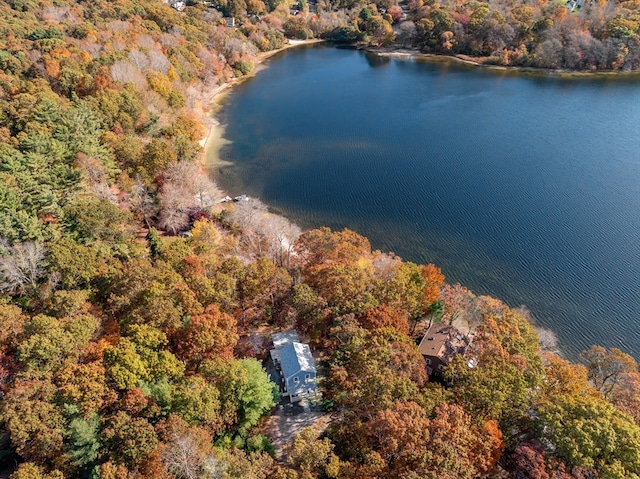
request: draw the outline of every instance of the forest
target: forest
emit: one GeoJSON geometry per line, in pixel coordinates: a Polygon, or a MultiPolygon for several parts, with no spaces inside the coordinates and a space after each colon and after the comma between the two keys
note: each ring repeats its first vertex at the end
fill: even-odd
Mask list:
{"type": "Polygon", "coordinates": [[[371,45],[417,49],[421,52],[471,57],[476,62],[492,65],[587,71],[637,71],[640,65],[640,4],[634,1],[556,0],[515,1],[507,0],[475,1],[445,0],[440,4],[435,0],[410,0],[402,6],[386,1],[378,2],[377,9],[366,6],[358,14],[356,27],[351,27],[346,37],[367,42],[371,45]]]}
{"type": "MultiPolygon", "coordinates": [[[[336,6],[319,13],[291,14],[290,5],[275,3],[188,5],[182,12],[155,0],[79,1],[0,0],[0,445],[0,467],[11,479],[109,478],[475,478],[632,478],[640,476],[640,375],[635,359],[619,350],[593,346],[574,363],[562,358],[537,332],[526,309],[514,309],[491,297],[477,296],[459,284],[447,284],[438,266],[409,263],[393,254],[374,250],[368,240],[352,231],[322,228],[304,232],[254,199],[222,204],[225,195],[200,167],[209,93],[221,84],[250,73],[261,52],[281,48],[287,37],[347,34],[379,15],[373,7],[336,6]],[[294,437],[278,460],[262,426],[279,401],[279,391],[264,369],[271,333],[295,328],[318,357],[322,406],[333,418],[325,430],[306,429],[294,437]],[[464,323],[473,333],[474,368],[461,355],[449,364],[441,381],[430,381],[417,343],[429,323],[464,323]],[[238,27],[227,27],[227,15],[238,15],[238,27]]],[[[433,18],[435,6],[415,5],[415,11],[429,12],[418,22],[433,18]]]]}

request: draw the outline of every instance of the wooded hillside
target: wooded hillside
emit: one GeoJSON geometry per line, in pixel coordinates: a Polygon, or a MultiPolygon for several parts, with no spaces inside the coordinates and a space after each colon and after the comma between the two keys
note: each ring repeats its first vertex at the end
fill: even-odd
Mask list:
{"type": "Polygon", "coordinates": [[[343,35],[350,34],[352,39],[362,39],[374,45],[414,48],[426,53],[461,54],[474,57],[481,63],[509,66],[595,71],[600,70],[626,71],[637,70],[640,65],[640,5],[633,1],[582,0],[552,1],[542,0],[530,1],[492,0],[488,2],[464,1],[409,0],[403,8],[387,1],[358,10],[357,29],[339,30],[343,35]]]}
{"type": "Polygon", "coordinates": [[[257,199],[220,204],[223,194],[199,167],[202,112],[213,87],[250,71],[259,51],[281,47],[285,35],[303,25],[312,32],[331,31],[349,14],[341,11],[292,18],[288,5],[249,2],[245,5],[187,6],[182,13],[158,1],[74,2],[0,1],[0,368],[0,460],[14,479],[55,478],[294,478],[637,477],[640,473],[640,378],[635,360],[619,350],[592,347],[577,365],[543,349],[525,311],[511,309],[496,299],[476,296],[461,285],[448,285],[437,266],[408,263],[392,254],[372,250],[369,240],[351,231],[334,232],[324,228],[303,233],[286,219],[270,214],[257,199]],[[295,328],[310,345],[320,363],[322,403],[333,419],[325,433],[307,429],[293,439],[282,462],[274,461],[272,447],[260,427],[279,399],[278,388],[263,369],[271,333],[295,328]],[[444,368],[442,381],[431,381],[417,343],[429,323],[453,323],[474,333],[471,348],[444,368]],[[222,14],[235,15],[238,8],[249,12],[238,14],[239,28],[228,28],[222,14]]]}

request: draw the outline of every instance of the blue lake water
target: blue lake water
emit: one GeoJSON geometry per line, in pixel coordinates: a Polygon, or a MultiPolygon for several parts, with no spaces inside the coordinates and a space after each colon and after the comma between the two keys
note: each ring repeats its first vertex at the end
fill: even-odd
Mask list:
{"type": "Polygon", "coordinates": [[[373,246],[418,263],[433,262],[442,268],[449,282],[460,282],[477,293],[495,296],[514,306],[527,305],[540,325],[554,330],[569,357],[595,343],[618,348],[640,357],[640,80],[617,81],[604,78],[569,80],[547,76],[483,70],[445,62],[381,58],[355,51],[321,47],[293,49],[273,58],[256,77],[238,86],[226,97],[218,117],[226,127],[224,137],[231,141],[220,154],[233,165],[219,168],[215,176],[232,194],[250,193],[305,227],[351,228],[371,239],[373,246]]]}

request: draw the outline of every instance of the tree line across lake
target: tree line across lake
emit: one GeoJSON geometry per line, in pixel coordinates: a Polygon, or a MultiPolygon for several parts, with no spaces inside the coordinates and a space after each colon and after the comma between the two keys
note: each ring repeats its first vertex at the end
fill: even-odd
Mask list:
{"type": "Polygon", "coordinates": [[[391,1],[384,0],[376,5],[366,6],[359,10],[354,25],[325,34],[332,38],[366,41],[373,45],[415,48],[425,53],[463,54],[474,58],[481,63],[508,66],[595,71],[600,70],[626,71],[637,70],[640,64],[640,5],[633,1],[618,1],[572,0],[568,2],[553,0],[526,1],[494,0],[488,2],[443,0],[409,0],[403,8],[391,1]]]}
{"type": "MultiPolygon", "coordinates": [[[[222,478],[635,477],[640,474],[640,378],[635,360],[619,350],[592,347],[576,365],[545,349],[523,310],[513,310],[494,298],[477,297],[461,285],[448,285],[437,266],[408,263],[392,254],[373,250],[367,239],[351,231],[312,230],[304,233],[284,218],[272,215],[257,199],[222,204],[223,194],[199,167],[202,118],[196,115],[214,86],[249,72],[260,51],[276,48],[301,25],[315,36],[348,26],[361,32],[380,14],[377,6],[317,5],[317,13],[290,14],[289,5],[248,3],[236,29],[227,27],[221,11],[202,5],[188,6],[182,13],[157,1],[80,2],[0,1],[0,451],[0,462],[17,466],[12,478],[222,478]],[[278,463],[261,426],[278,400],[278,391],[263,368],[270,332],[296,328],[320,359],[323,407],[334,415],[327,431],[306,430],[290,441],[285,460],[278,463]],[[429,321],[462,324],[473,331],[473,368],[461,357],[448,364],[441,382],[430,381],[416,343],[429,321]]],[[[435,6],[415,5],[410,8],[430,18],[435,6]]]]}

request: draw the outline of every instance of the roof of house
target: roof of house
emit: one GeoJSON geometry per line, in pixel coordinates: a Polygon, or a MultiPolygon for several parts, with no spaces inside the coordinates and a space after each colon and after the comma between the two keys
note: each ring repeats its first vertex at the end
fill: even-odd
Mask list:
{"type": "Polygon", "coordinates": [[[285,344],[295,342],[299,342],[299,338],[295,330],[289,330],[291,331],[286,331],[278,333],[274,333],[272,336],[272,340],[275,348],[278,349],[284,346],[285,344]]]}
{"type": "Polygon", "coordinates": [[[436,357],[447,363],[457,354],[464,354],[470,342],[469,338],[463,334],[456,328],[452,326],[440,324],[435,324],[430,327],[421,341],[419,347],[420,352],[424,356],[436,357]]]}
{"type": "Polygon", "coordinates": [[[280,348],[280,358],[283,375],[287,380],[291,377],[302,371],[305,372],[315,372],[315,362],[308,345],[297,342],[291,342],[280,348]]]}

